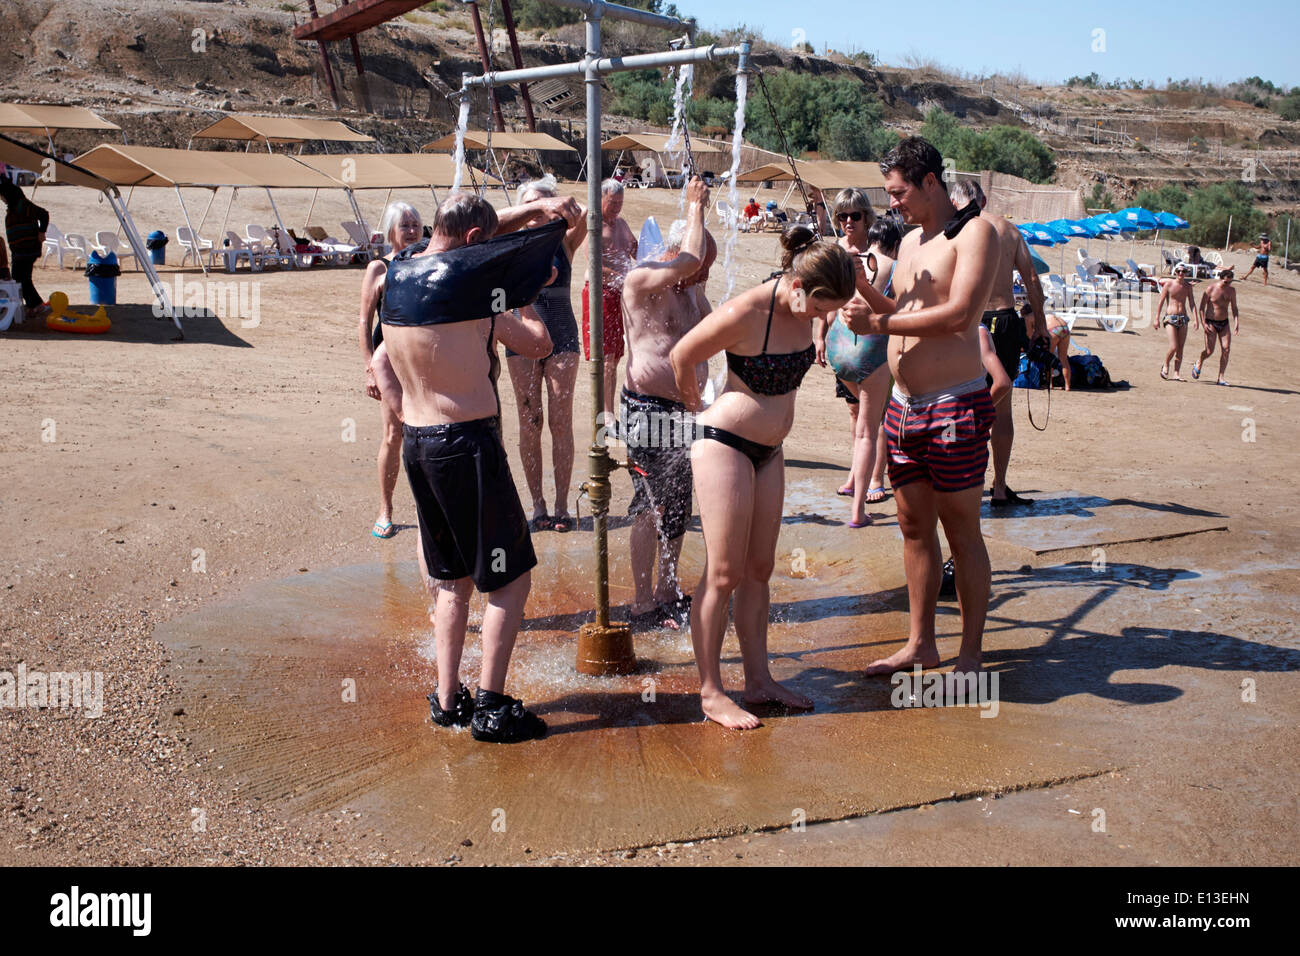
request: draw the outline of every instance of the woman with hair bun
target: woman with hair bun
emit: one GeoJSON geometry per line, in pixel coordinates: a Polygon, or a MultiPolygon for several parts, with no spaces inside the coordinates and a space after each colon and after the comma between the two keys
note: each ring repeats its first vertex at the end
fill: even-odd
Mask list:
{"type": "Polygon", "coordinates": [[[769,671],[767,649],[769,590],[783,510],[784,484],[782,441],[793,425],[796,389],[815,360],[811,320],[841,307],[853,296],[857,282],[853,257],[833,241],[819,239],[810,228],[798,224],[782,234],[782,269],[765,283],[721,305],[684,336],[669,355],[683,403],[693,412],[702,409],[696,366],[725,350],[728,368],[727,388],[699,418],[692,454],[692,468],[706,548],[705,568],[691,607],[691,634],[701,679],[701,700],[705,716],[730,729],[753,729],[761,720],[727,696],[722,685],[720,658],[731,598],[735,595],[735,626],[741,649],[745,675],[744,702],[749,705],[772,703],[796,709],[811,709],[812,701],[776,682],[769,671]]]}

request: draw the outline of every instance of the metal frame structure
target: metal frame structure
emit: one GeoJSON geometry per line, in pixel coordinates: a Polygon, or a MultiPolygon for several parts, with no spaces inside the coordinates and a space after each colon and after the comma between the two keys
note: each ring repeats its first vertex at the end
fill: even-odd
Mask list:
{"type": "Polygon", "coordinates": [[[546,0],[556,5],[582,11],[585,26],[586,54],[582,61],[525,69],[489,72],[479,77],[464,73],[459,97],[473,89],[571,76],[583,76],[586,88],[589,282],[589,301],[591,352],[591,384],[594,410],[593,435],[589,456],[590,475],[580,488],[590,498],[596,551],[594,589],[596,620],[580,629],[577,670],[591,674],[629,673],[636,665],[628,626],[610,624],[609,612],[607,519],[610,499],[610,473],[615,466],[605,443],[602,258],[601,203],[602,138],[601,133],[601,77],[608,73],[690,64],[732,57],[738,58],[738,73],[749,71],[750,43],[727,47],[694,47],[697,26],[694,19],[680,19],[601,0],[546,0]],[[601,23],[606,16],[686,34],[687,48],[658,53],[609,58],[601,56],[601,23]]]}

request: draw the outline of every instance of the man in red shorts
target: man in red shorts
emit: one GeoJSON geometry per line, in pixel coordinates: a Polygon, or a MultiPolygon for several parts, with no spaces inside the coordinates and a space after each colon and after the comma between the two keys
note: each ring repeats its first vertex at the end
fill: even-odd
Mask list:
{"type": "MultiPolygon", "coordinates": [[[[602,276],[603,350],[606,361],[604,372],[604,407],[611,424],[615,416],[614,396],[616,392],[618,363],[625,351],[622,300],[623,282],[637,254],[637,242],[629,226],[621,216],[624,200],[624,186],[616,180],[607,178],[602,184],[602,276]]],[[[582,327],[584,358],[591,361],[589,275],[582,292],[582,327]]]]}
{"type": "Polygon", "coordinates": [[[989,599],[990,565],[980,526],[980,505],[989,453],[988,440],[996,415],[981,361],[979,326],[999,265],[998,234],[973,203],[958,214],[945,188],[939,151],[918,136],[901,141],[880,163],[891,205],[908,223],[920,226],[903,237],[894,277],[897,310],[888,315],[871,315],[864,305],[845,307],[853,332],[890,334],[890,366],[897,383],[885,417],[890,479],[896,495],[910,605],[910,634],[903,649],[868,666],[867,674],[889,674],[918,665],[935,668],[940,660],[935,638],[935,610],[942,571],[936,523],[941,521],[954,558],[962,622],[962,639],[954,674],[974,674],[980,670],[983,628],[989,599]]]}

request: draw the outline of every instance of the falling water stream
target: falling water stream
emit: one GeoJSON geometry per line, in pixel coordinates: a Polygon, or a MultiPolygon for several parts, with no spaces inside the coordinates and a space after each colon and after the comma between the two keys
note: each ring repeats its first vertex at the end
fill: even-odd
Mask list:
{"type": "Polygon", "coordinates": [[[693,64],[683,64],[678,73],[674,88],[673,121],[669,138],[665,146],[665,153],[671,156],[683,172],[683,180],[679,196],[679,215],[685,216],[687,179],[685,175],[686,167],[686,127],[685,104],[692,94],[693,80],[693,64]]]}
{"type": "Polygon", "coordinates": [[[462,179],[465,157],[465,148],[464,144],[470,113],[470,94],[466,91],[460,100],[453,158],[454,166],[453,182],[451,190],[452,194],[461,190],[462,179]]]}
{"type": "Polygon", "coordinates": [[[727,234],[723,262],[723,269],[727,284],[724,299],[730,299],[735,286],[734,255],[740,227],[740,194],[736,180],[741,162],[747,93],[747,74],[738,72],[736,79],[736,105],[732,150],[732,159],[728,181],[728,202],[730,209],[727,216],[727,234]]]}

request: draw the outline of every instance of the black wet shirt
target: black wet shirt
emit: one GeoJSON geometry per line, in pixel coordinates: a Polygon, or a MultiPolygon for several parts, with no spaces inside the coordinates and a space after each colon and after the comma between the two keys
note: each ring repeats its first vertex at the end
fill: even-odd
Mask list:
{"type": "Polygon", "coordinates": [[[388,268],[380,314],[381,322],[388,325],[423,326],[478,320],[532,303],[550,277],[555,255],[567,231],[565,220],[556,220],[538,227],[502,235],[489,240],[426,256],[416,256],[427,248],[428,239],[412,245],[393,258],[388,268]]]}

